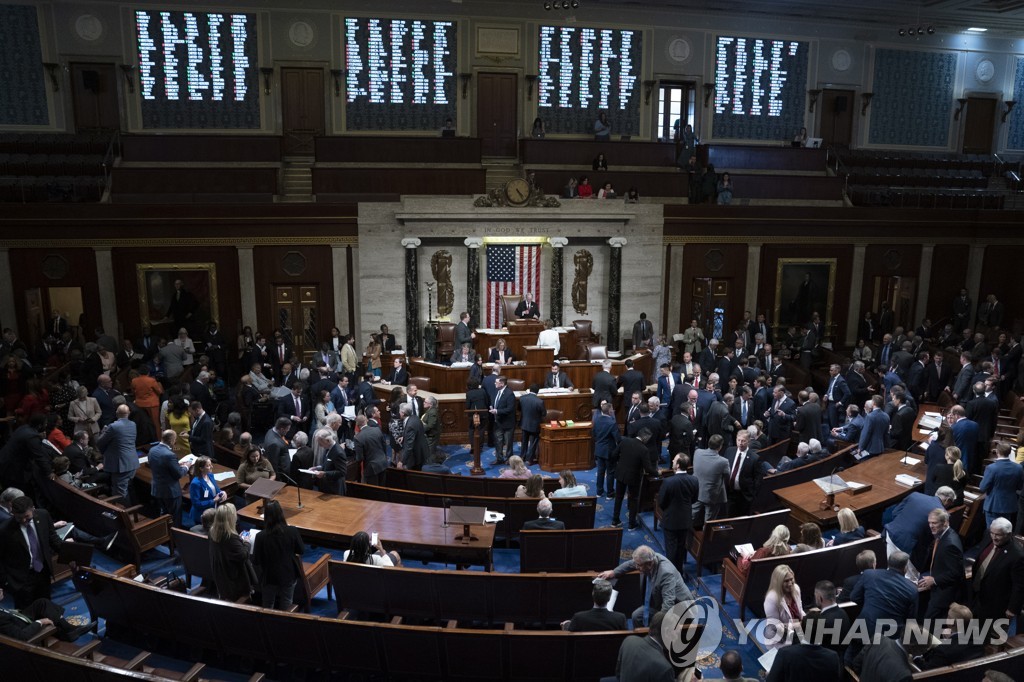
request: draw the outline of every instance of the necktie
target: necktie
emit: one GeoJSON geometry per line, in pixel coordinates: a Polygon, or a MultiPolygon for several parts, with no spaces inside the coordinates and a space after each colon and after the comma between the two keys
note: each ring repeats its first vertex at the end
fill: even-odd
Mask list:
{"type": "Polygon", "coordinates": [[[650,605],[653,587],[653,581],[649,578],[645,577],[645,596],[644,600],[643,623],[645,627],[649,625],[650,605]]]}
{"type": "MultiPolygon", "coordinates": [[[[495,397],[494,406],[496,408],[501,399],[502,394],[504,389],[500,390],[499,390],[495,397]]],[[[556,382],[556,386],[557,388],[557,384],[556,382]]]]}
{"type": "Polygon", "coordinates": [[[835,384],[837,379],[836,377],[833,377],[830,383],[828,391],[827,396],[830,401],[834,399],[833,393],[835,384]]]}
{"type": "Polygon", "coordinates": [[[695,405],[691,404],[689,412],[690,412],[690,417],[692,422],[696,422],[695,413],[695,405]]]}
{"type": "Polygon", "coordinates": [[[279,345],[279,352],[280,358],[283,364],[285,357],[285,349],[283,345],[279,345]]]}
{"type": "Polygon", "coordinates": [[[413,415],[418,417],[418,401],[413,397],[410,402],[411,402],[412,409],[413,415]]]}
{"type": "Polygon", "coordinates": [[[192,427],[192,434],[194,435],[201,420],[201,417],[197,419],[196,420],[192,427]]]}
{"type": "Polygon", "coordinates": [[[295,412],[296,416],[301,416],[301,404],[300,400],[297,396],[295,399],[295,412]]]}
{"type": "Polygon", "coordinates": [[[9,614],[13,617],[22,622],[29,624],[35,622],[27,616],[16,610],[11,610],[1,609],[5,612],[9,614]]]}
{"type": "Polygon", "coordinates": [[[560,388],[559,383],[559,375],[556,373],[554,376],[554,387],[556,388],[560,388]]]}
{"type": "Polygon", "coordinates": [[[977,570],[977,579],[974,585],[978,585],[983,578],[987,570],[992,559],[996,555],[995,545],[990,544],[982,553],[979,562],[979,566],[977,570]]]}
{"type": "Polygon", "coordinates": [[[35,530],[34,521],[30,521],[26,527],[28,536],[32,570],[40,573],[43,569],[43,563],[41,559],[42,554],[40,544],[35,530]]]}
{"type": "Polygon", "coordinates": [[[729,483],[730,488],[737,489],[736,485],[739,472],[741,468],[743,458],[745,457],[745,451],[741,452],[737,452],[735,458],[733,468],[730,476],[729,483]]]}
{"type": "Polygon", "coordinates": [[[744,400],[742,401],[741,418],[741,422],[744,427],[747,426],[747,419],[748,401],[744,400]]]}

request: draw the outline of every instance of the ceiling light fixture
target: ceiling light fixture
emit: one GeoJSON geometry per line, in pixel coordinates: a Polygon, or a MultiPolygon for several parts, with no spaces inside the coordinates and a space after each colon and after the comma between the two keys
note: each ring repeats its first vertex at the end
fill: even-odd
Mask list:
{"type": "Polygon", "coordinates": [[[970,27],[966,29],[967,32],[978,33],[982,33],[987,31],[988,29],[987,28],[979,27],[970,27]]]}

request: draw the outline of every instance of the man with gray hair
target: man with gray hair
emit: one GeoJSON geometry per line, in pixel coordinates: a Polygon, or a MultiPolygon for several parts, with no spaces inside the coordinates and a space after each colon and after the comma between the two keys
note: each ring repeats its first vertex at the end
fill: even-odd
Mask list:
{"type": "Polygon", "coordinates": [[[403,423],[403,433],[401,458],[397,463],[398,468],[420,471],[429,458],[429,449],[425,429],[420,419],[412,416],[412,408],[409,403],[402,403],[400,407],[400,417],[403,423]]]}
{"type": "Polygon", "coordinates": [[[285,416],[280,416],[276,421],[273,427],[266,432],[263,442],[264,455],[276,471],[287,471],[290,463],[289,452],[289,444],[287,440],[287,435],[291,427],[291,420],[285,416]]]}
{"type": "Polygon", "coordinates": [[[597,578],[593,583],[592,594],[593,604],[592,608],[575,613],[570,620],[562,621],[561,628],[570,632],[597,632],[623,630],[627,629],[626,618],[624,614],[610,610],[607,607],[614,589],[609,581],[597,578]]]}
{"type": "Polygon", "coordinates": [[[336,434],[328,429],[322,428],[315,432],[314,437],[325,453],[322,467],[314,477],[319,483],[320,487],[323,492],[339,495],[345,495],[346,489],[346,479],[348,460],[344,447],[338,443],[336,434]]]}
{"type": "Polygon", "coordinates": [[[995,519],[989,526],[989,541],[981,551],[974,566],[970,592],[971,596],[970,604],[975,617],[984,622],[1004,618],[1013,618],[1019,614],[1024,603],[1024,553],[1013,539],[1013,528],[1008,519],[1000,517],[995,519]]]}
{"type": "MultiPolygon", "coordinates": [[[[909,562],[908,553],[896,551],[888,555],[888,569],[869,569],[864,572],[848,598],[862,606],[859,618],[864,621],[867,633],[873,637],[876,633],[876,625],[881,621],[895,622],[898,628],[891,635],[899,636],[907,620],[917,617],[918,591],[916,584],[905,577],[909,562]]],[[[863,642],[853,641],[845,653],[845,663],[850,664],[863,646],[863,642]]]]}
{"type": "Polygon", "coordinates": [[[928,514],[935,509],[948,509],[955,506],[956,494],[949,486],[941,486],[933,496],[913,491],[893,509],[891,521],[884,526],[886,532],[887,552],[891,554],[898,550],[909,555],[907,578],[916,581],[920,576],[920,568],[930,566],[929,553],[932,546],[932,534],[929,529],[928,514]]]}
{"type": "Polygon", "coordinates": [[[918,590],[922,593],[929,592],[928,605],[924,618],[943,618],[953,602],[957,601],[965,580],[962,543],[957,532],[949,527],[949,514],[945,509],[937,508],[928,512],[927,523],[934,540],[929,551],[930,559],[927,565],[922,567],[924,574],[918,582],[918,590]]]}
{"type": "Polygon", "coordinates": [[[126,405],[121,405],[116,408],[114,421],[103,430],[97,440],[97,447],[103,454],[104,471],[111,475],[111,492],[125,501],[129,501],[129,485],[139,466],[139,460],[136,450],[136,425],[129,420],[130,408],[126,405]]]}
{"type": "Polygon", "coordinates": [[[148,455],[148,464],[152,474],[151,493],[157,503],[160,513],[171,515],[174,527],[180,527],[182,520],[182,495],[180,479],[188,472],[187,468],[179,464],[177,455],[173,450],[177,437],[175,430],[169,429],[161,433],[161,442],[150,448],[148,455]]]}
{"type": "Polygon", "coordinates": [[[592,382],[592,388],[593,392],[592,401],[592,407],[598,408],[602,400],[612,401],[613,396],[617,395],[618,387],[616,379],[611,373],[612,363],[609,359],[602,362],[602,369],[594,375],[592,382]]]}
{"type": "Polygon", "coordinates": [[[523,530],[565,530],[564,522],[550,517],[554,506],[548,498],[541,498],[537,505],[538,518],[525,522],[523,526],[523,530]]]}
{"type": "Polygon", "coordinates": [[[642,580],[641,593],[648,596],[643,604],[636,609],[632,615],[634,629],[651,625],[653,615],[658,612],[668,612],[675,604],[693,602],[693,597],[679,572],[668,558],[655,552],[652,548],[646,545],[641,545],[634,550],[631,560],[624,562],[614,569],[602,572],[597,577],[603,580],[611,580],[634,570],[640,572],[642,580]]]}

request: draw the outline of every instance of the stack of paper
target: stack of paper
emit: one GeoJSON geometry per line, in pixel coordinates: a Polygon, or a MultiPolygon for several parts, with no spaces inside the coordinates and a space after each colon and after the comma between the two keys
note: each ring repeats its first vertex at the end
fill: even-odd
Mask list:
{"type": "Polygon", "coordinates": [[[920,479],[910,475],[906,474],[900,474],[895,477],[895,481],[901,485],[909,487],[915,487],[921,483],[920,479]]]}

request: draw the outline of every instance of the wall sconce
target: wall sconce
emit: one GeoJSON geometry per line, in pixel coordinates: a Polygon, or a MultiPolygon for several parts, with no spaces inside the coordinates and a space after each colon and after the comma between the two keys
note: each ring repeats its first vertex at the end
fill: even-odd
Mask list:
{"type": "Polygon", "coordinates": [[[335,97],[340,97],[341,87],[341,81],[345,78],[346,72],[340,69],[331,69],[330,72],[334,82],[335,97]]]}
{"type": "Polygon", "coordinates": [[[532,95],[534,90],[535,84],[538,78],[538,75],[531,75],[529,74],[524,76],[527,86],[527,99],[532,101],[532,95]]]}
{"type": "Polygon", "coordinates": [[[468,88],[470,82],[472,78],[472,73],[460,73],[459,77],[462,87],[462,98],[465,99],[467,98],[468,88]]]}
{"type": "Polygon", "coordinates": [[[1003,102],[1005,109],[1003,113],[1001,118],[1001,122],[1005,123],[1008,116],[1013,109],[1017,101],[1012,100],[1008,100],[1003,102]]]}
{"type": "Polygon", "coordinates": [[[61,66],[57,63],[43,63],[44,68],[46,69],[51,81],[52,88],[54,92],[59,91],[59,80],[58,76],[61,66]]]}
{"type": "Polygon", "coordinates": [[[126,85],[127,90],[129,94],[134,94],[134,80],[133,75],[135,67],[129,64],[121,64],[120,66],[126,85]]]}
{"type": "Polygon", "coordinates": [[[259,70],[263,77],[264,87],[264,95],[270,95],[271,91],[271,80],[274,71],[272,67],[261,67],[259,70]]]}
{"type": "Polygon", "coordinates": [[[862,102],[861,115],[866,117],[866,112],[868,108],[873,97],[873,92],[866,92],[861,94],[862,102]]]}
{"type": "Polygon", "coordinates": [[[808,91],[809,99],[810,97],[809,106],[809,112],[814,113],[816,104],[820,95],[822,91],[819,89],[813,89],[808,91]]]}
{"type": "Polygon", "coordinates": [[[645,80],[643,83],[645,90],[645,105],[649,105],[650,98],[654,88],[657,84],[658,80],[645,80]]]}
{"type": "Polygon", "coordinates": [[[704,99],[704,107],[707,108],[711,97],[715,89],[715,85],[711,83],[706,83],[703,85],[704,99]]]}
{"type": "Polygon", "coordinates": [[[954,114],[954,121],[958,121],[967,102],[967,98],[957,98],[958,107],[954,114]]]}

